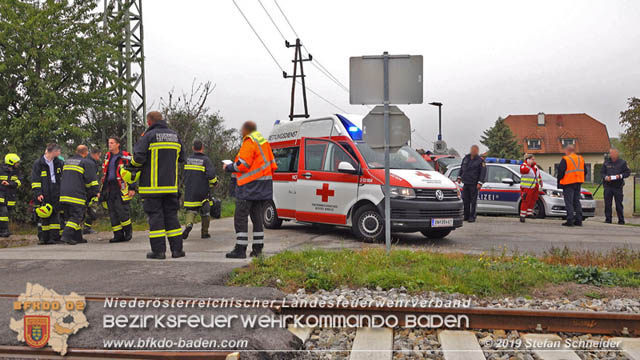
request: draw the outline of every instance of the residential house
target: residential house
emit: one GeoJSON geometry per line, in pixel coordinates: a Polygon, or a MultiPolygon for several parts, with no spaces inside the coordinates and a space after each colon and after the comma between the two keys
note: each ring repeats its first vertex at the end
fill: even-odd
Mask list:
{"type": "Polygon", "coordinates": [[[565,146],[571,144],[575,146],[577,152],[585,158],[586,182],[596,182],[600,179],[593,179],[593,170],[596,164],[603,164],[605,155],[611,146],[606,125],[586,114],[548,114],[540,113],[536,115],[510,115],[506,117],[505,122],[516,136],[525,153],[535,154],[538,165],[544,170],[555,176],[557,167],[563,155],[565,146]]]}

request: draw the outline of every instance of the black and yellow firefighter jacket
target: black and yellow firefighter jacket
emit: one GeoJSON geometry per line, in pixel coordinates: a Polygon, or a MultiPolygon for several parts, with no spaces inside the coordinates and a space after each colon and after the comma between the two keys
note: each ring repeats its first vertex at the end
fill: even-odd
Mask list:
{"type": "Polygon", "coordinates": [[[158,197],[178,193],[178,162],[184,162],[184,153],[181,142],[176,132],[168,128],[167,123],[163,121],[159,121],[149,127],[142,137],[135,145],[131,165],[136,168],[140,168],[141,173],[138,182],[138,191],[141,197],[158,197]]]}
{"type": "Polygon", "coordinates": [[[98,194],[99,189],[99,185],[96,174],[95,162],[87,158],[84,158],[78,155],[75,155],[65,161],[60,189],[60,203],[64,203],[84,206],[88,204],[90,200],[98,194]]]}
{"type": "Polygon", "coordinates": [[[35,199],[37,199],[42,194],[44,197],[43,203],[49,203],[53,205],[58,204],[59,188],[61,180],[64,162],[57,157],[53,159],[54,176],[56,185],[55,186],[51,180],[50,169],[44,157],[44,155],[34,162],[32,169],[31,182],[32,191],[35,199]]]}
{"type": "Polygon", "coordinates": [[[0,205],[5,205],[11,207],[16,205],[16,196],[17,188],[21,186],[20,175],[18,168],[5,164],[0,167],[0,205]],[[9,185],[1,185],[5,180],[9,185]]]}
{"type": "Polygon", "coordinates": [[[215,168],[208,157],[204,153],[196,152],[187,158],[184,168],[184,177],[185,189],[184,206],[187,208],[196,208],[202,206],[204,202],[209,200],[210,189],[218,180],[216,176],[215,168]]]}

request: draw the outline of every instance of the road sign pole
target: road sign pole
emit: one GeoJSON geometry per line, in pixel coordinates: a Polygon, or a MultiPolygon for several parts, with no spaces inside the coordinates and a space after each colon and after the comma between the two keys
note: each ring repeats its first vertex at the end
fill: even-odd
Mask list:
{"type": "Polygon", "coordinates": [[[385,240],[387,253],[390,253],[391,245],[391,223],[390,184],[390,137],[391,133],[389,115],[389,54],[385,51],[383,54],[384,90],[384,114],[385,140],[385,220],[385,240]]]}

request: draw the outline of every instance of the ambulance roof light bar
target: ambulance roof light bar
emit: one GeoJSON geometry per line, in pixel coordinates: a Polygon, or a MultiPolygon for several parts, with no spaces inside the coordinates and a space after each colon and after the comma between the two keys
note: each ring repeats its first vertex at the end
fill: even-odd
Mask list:
{"type": "Polygon", "coordinates": [[[494,163],[509,164],[513,164],[518,165],[523,163],[523,161],[521,160],[506,159],[502,158],[489,157],[485,159],[486,164],[487,163],[494,163]]]}
{"type": "Polygon", "coordinates": [[[340,114],[336,114],[336,115],[349,134],[349,135],[354,141],[361,140],[363,139],[363,135],[361,129],[346,118],[340,114]]]}

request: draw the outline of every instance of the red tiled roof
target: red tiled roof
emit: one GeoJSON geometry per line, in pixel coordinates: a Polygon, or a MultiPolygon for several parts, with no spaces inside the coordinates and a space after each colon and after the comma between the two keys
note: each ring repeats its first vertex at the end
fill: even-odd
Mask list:
{"type": "Polygon", "coordinates": [[[545,114],[545,125],[542,126],[538,125],[538,114],[532,115],[510,115],[505,118],[505,122],[516,136],[520,144],[524,144],[524,152],[529,153],[563,153],[561,139],[568,138],[574,138],[577,153],[606,153],[610,147],[610,142],[606,125],[588,115],[584,114],[545,114]],[[526,145],[526,139],[541,139],[541,150],[530,150],[526,145]]]}

